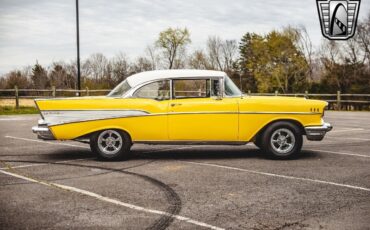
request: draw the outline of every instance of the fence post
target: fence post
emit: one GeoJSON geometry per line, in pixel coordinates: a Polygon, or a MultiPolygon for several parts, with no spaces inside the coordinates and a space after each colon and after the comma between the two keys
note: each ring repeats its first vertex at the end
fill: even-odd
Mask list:
{"type": "Polygon", "coordinates": [[[251,95],[251,90],[248,90],[247,93],[250,97],[251,95]]]}
{"type": "Polygon", "coordinates": [[[56,97],[56,87],[54,86],[52,86],[52,97],[56,97]]]}
{"type": "Polygon", "coordinates": [[[304,98],[305,97],[307,100],[308,96],[308,91],[306,89],[305,94],[304,98]]]}
{"type": "Polygon", "coordinates": [[[16,105],[16,109],[19,109],[19,94],[18,87],[16,86],[14,87],[15,93],[15,99],[16,105]]]}
{"type": "Polygon", "coordinates": [[[275,96],[278,96],[278,91],[276,89],[275,94],[275,96]]]}
{"type": "Polygon", "coordinates": [[[340,112],[341,108],[341,91],[337,91],[337,110],[339,110],[340,112]]]}
{"type": "Polygon", "coordinates": [[[86,96],[89,96],[89,88],[87,86],[85,90],[86,90],[86,96]]]}

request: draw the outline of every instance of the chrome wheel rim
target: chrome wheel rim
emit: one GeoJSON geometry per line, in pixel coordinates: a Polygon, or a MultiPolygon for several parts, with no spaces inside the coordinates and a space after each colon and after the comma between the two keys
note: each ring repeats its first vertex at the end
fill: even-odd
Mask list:
{"type": "Polygon", "coordinates": [[[288,129],[284,128],[280,128],[280,129],[275,130],[271,136],[270,142],[272,147],[277,154],[282,156],[289,155],[290,151],[294,148],[295,144],[295,137],[293,133],[293,132],[288,129]]]}
{"type": "Polygon", "coordinates": [[[117,153],[121,150],[123,142],[122,139],[121,135],[117,131],[113,130],[107,130],[100,133],[98,139],[98,146],[100,150],[101,151],[105,154],[109,155],[113,155],[117,153]]]}

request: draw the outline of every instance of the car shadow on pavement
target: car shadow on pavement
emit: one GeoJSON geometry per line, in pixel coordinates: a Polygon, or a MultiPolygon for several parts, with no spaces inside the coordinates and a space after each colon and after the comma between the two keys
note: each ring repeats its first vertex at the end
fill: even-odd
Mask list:
{"type": "Polygon", "coordinates": [[[60,161],[67,160],[73,160],[87,158],[93,158],[94,156],[90,150],[58,150],[60,149],[49,152],[50,153],[40,155],[40,158],[46,160],[60,161]]]}
{"type": "MultiPolygon", "coordinates": [[[[240,149],[242,148],[235,149],[228,147],[222,149],[222,146],[218,147],[205,148],[203,146],[198,148],[198,147],[183,149],[178,149],[162,150],[160,149],[152,151],[137,149],[132,149],[130,159],[135,159],[168,160],[170,159],[179,160],[214,159],[252,159],[271,160],[259,149],[240,149]]],[[[89,158],[93,161],[99,161],[90,150],[61,150],[57,149],[46,154],[40,154],[40,158],[44,160],[59,161],[75,160],[80,159],[89,158]]],[[[320,154],[313,151],[303,151],[299,157],[290,160],[298,160],[314,158],[320,158],[320,154]]]]}
{"type": "MultiPolygon", "coordinates": [[[[199,150],[195,147],[190,149],[177,149],[169,151],[163,152],[159,152],[145,153],[145,151],[133,150],[131,158],[138,159],[153,159],[158,160],[165,159],[163,160],[172,159],[182,160],[201,159],[265,159],[270,160],[271,158],[267,157],[262,150],[258,149],[224,149],[220,148],[216,149],[215,148],[209,149],[199,148],[199,150]]],[[[291,160],[297,160],[313,158],[317,158],[318,154],[314,152],[310,151],[310,152],[303,151],[299,157],[290,159],[291,160]]]]}

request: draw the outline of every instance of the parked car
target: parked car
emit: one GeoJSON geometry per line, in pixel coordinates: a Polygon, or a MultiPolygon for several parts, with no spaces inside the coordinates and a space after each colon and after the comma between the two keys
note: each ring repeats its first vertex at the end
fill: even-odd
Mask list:
{"type": "Polygon", "coordinates": [[[310,140],[319,141],[323,139],[326,133],[332,129],[331,125],[323,121],[324,111],[328,103],[324,101],[295,97],[261,96],[243,95],[236,85],[224,72],[203,70],[162,70],[138,73],[129,77],[112,90],[107,96],[46,99],[39,99],[35,100],[36,105],[40,112],[42,118],[37,126],[32,128],[41,140],[73,140],[85,142],[89,142],[91,150],[103,159],[116,159],[128,156],[131,146],[136,143],[157,144],[193,144],[244,145],[251,141],[267,154],[275,158],[286,159],[298,155],[301,149],[304,135],[310,140]]]}

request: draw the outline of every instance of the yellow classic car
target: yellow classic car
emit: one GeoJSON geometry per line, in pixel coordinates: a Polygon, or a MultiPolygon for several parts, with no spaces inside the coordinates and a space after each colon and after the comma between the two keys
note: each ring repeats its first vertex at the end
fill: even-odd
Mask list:
{"type": "Polygon", "coordinates": [[[332,129],[331,125],[323,121],[324,112],[328,102],[295,97],[261,96],[254,96],[244,95],[226,74],[220,71],[196,70],[159,70],[139,73],[129,77],[112,90],[107,96],[46,99],[40,99],[34,100],[41,115],[38,125],[32,128],[41,140],[74,140],[89,143],[92,151],[102,159],[115,159],[128,157],[131,146],[135,143],[160,144],[198,144],[243,145],[252,142],[270,156],[275,158],[286,159],[296,156],[300,153],[304,134],[308,140],[318,141],[322,140],[326,133],[332,129]]]}

